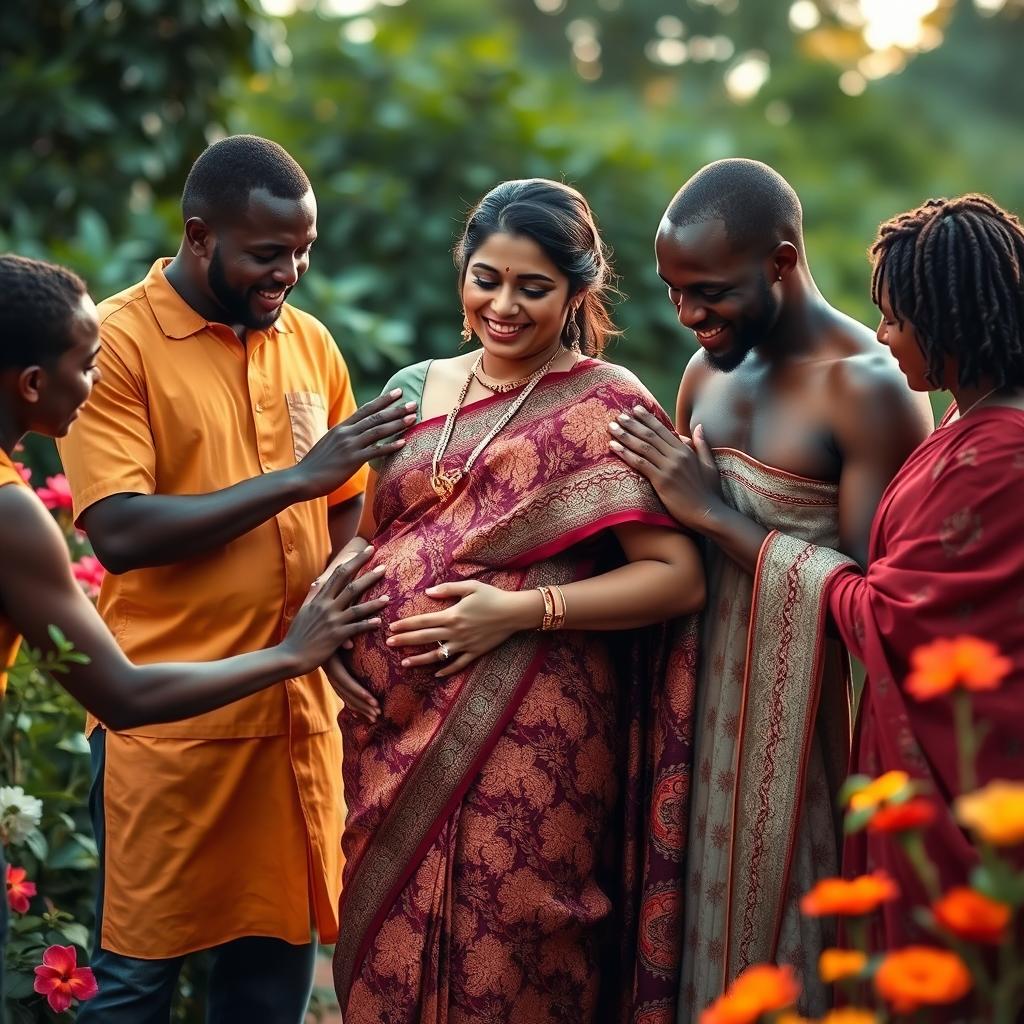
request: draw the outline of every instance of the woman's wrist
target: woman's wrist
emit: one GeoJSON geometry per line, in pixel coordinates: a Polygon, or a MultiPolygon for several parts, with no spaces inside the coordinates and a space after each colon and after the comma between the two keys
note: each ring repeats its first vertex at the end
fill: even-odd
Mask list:
{"type": "Polygon", "coordinates": [[[526,631],[540,628],[544,617],[544,602],[541,593],[536,588],[527,590],[507,592],[509,607],[509,619],[514,625],[516,631],[526,631]]]}

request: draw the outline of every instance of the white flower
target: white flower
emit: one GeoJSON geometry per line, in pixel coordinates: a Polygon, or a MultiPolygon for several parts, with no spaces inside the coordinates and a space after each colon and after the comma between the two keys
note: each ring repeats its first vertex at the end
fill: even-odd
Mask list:
{"type": "Polygon", "coordinates": [[[0,787],[0,837],[6,843],[22,843],[25,839],[40,823],[43,807],[42,802],[36,797],[26,794],[20,785],[0,787]]]}

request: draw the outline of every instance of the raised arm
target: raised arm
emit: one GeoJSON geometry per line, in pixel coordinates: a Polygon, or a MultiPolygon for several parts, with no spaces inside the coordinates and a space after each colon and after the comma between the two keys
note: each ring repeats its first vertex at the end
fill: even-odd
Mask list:
{"type": "Polygon", "coordinates": [[[102,564],[114,574],[139,568],[171,564],[209,552],[245,534],[293,504],[328,495],[373,455],[394,451],[404,443],[400,440],[384,441],[414,422],[413,404],[396,402],[401,393],[392,392],[364,405],[342,423],[328,431],[297,465],[249,479],[219,491],[197,495],[167,495],[148,493],[118,493],[102,499],[85,510],[79,518],[102,564]]]}
{"type": "Polygon", "coordinates": [[[47,648],[49,626],[57,625],[78,651],[89,657],[88,665],[73,664],[61,681],[72,695],[113,730],[194,716],[242,698],[280,680],[305,674],[324,662],[341,643],[357,633],[379,627],[379,619],[372,617],[386,604],[386,598],[363,605],[352,604],[381,575],[374,571],[353,582],[354,575],[370,557],[370,551],[361,552],[346,569],[338,569],[314,600],[298,613],[285,640],[275,647],[215,662],[136,666],[127,660],[72,576],[62,534],[35,497],[21,487],[9,486],[0,489],[0,606],[32,647],[47,648]]]}

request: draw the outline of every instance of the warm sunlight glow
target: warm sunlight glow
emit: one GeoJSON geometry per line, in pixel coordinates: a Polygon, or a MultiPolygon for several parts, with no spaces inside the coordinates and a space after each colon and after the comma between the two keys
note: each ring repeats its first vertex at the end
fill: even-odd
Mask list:
{"type": "Polygon", "coordinates": [[[753,98],[767,81],[770,75],[770,68],[766,54],[752,51],[744,55],[725,75],[725,86],[731,98],[738,102],[746,102],[753,98]]]}

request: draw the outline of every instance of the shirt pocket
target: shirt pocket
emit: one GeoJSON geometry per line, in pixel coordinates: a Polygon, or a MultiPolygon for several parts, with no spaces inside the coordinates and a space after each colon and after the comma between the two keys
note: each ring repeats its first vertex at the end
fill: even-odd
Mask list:
{"type": "Polygon", "coordinates": [[[323,396],[316,392],[300,391],[285,394],[292,434],[295,462],[300,462],[309,451],[327,431],[327,412],[323,396]]]}

